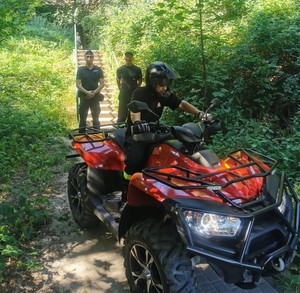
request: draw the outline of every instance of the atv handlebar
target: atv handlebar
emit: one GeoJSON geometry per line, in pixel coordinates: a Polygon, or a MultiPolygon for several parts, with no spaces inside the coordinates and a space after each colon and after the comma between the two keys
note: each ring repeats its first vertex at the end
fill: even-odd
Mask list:
{"type": "MultiPolygon", "coordinates": [[[[204,115],[201,120],[197,123],[188,123],[181,126],[175,126],[171,127],[165,126],[159,123],[159,121],[149,123],[150,127],[150,132],[146,132],[137,134],[132,134],[133,140],[140,142],[149,143],[155,143],[159,141],[165,140],[176,139],[184,143],[199,143],[205,141],[209,141],[209,137],[214,134],[221,129],[221,121],[212,119],[211,115],[208,115],[208,111],[213,107],[221,103],[217,98],[216,98],[211,101],[211,105],[209,107],[204,113],[204,115]]],[[[145,111],[151,113],[158,118],[156,114],[151,111],[146,103],[138,101],[133,101],[128,105],[128,109],[134,113],[139,112],[145,111]]]]}
{"type": "Polygon", "coordinates": [[[207,139],[209,135],[215,134],[217,131],[221,129],[221,122],[218,120],[207,120],[203,122],[191,123],[187,123],[182,126],[171,126],[171,127],[163,125],[158,122],[153,122],[149,123],[150,127],[150,132],[146,132],[138,134],[133,134],[133,140],[140,142],[149,143],[154,143],[158,142],[172,139],[176,139],[183,143],[199,143],[207,139]]]}
{"type": "Polygon", "coordinates": [[[150,127],[150,132],[146,132],[138,134],[133,134],[132,136],[135,141],[147,143],[153,143],[164,140],[172,139],[174,138],[170,127],[163,125],[158,122],[151,122],[149,123],[150,127]]]}

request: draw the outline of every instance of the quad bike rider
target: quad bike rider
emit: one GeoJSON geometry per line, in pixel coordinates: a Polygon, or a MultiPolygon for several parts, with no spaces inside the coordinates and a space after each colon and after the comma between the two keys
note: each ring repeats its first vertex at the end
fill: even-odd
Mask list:
{"type": "MultiPolygon", "coordinates": [[[[191,104],[181,99],[171,91],[172,86],[176,77],[176,72],[163,62],[154,62],[147,67],[145,77],[146,86],[137,88],[134,92],[131,100],[133,105],[135,101],[144,102],[149,109],[148,111],[140,111],[136,108],[135,111],[130,111],[127,120],[127,129],[125,134],[124,151],[125,157],[124,161],[125,163],[124,178],[125,186],[124,190],[126,190],[129,183],[130,176],[142,170],[151,150],[154,141],[151,138],[148,143],[144,141],[147,136],[146,132],[150,132],[150,139],[151,137],[151,125],[156,125],[161,117],[165,107],[167,107],[173,111],[177,109],[184,111],[193,115],[201,120],[204,115],[206,115],[206,121],[212,116],[199,110],[191,104]],[[136,139],[136,135],[143,133],[143,141],[136,139]]],[[[124,196],[123,200],[127,201],[126,197],[124,196]]]]}
{"type": "MultiPolygon", "coordinates": [[[[127,204],[121,210],[124,163],[124,146],[126,128],[118,124],[102,126],[100,131],[92,128],[85,134],[79,133],[78,128],[69,132],[74,153],[67,158],[77,157],[82,160],[70,169],[68,181],[68,198],[73,217],[80,227],[85,228],[93,227],[100,219],[119,240],[124,240],[124,263],[127,279],[132,292],[196,293],[202,289],[197,286],[197,277],[198,263],[208,262],[227,283],[233,283],[242,288],[254,288],[262,276],[270,276],[284,271],[293,261],[297,245],[299,228],[299,200],[284,172],[277,172],[275,168],[277,163],[274,159],[250,149],[240,149],[233,151],[221,160],[205,143],[211,131],[219,127],[219,121],[207,119],[206,111],[202,122],[192,123],[170,127],[162,125],[156,120],[140,127],[145,131],[135,131],[134,124],[130,125],[134,141],[151,143],[147,158],[141,170],[136,171],[130,178],[127,194],[127,204]]],[[[147,104],[139,101],[133,101],[129,106],[131,113],[146,113],[156,116],[147,104]]],[[[211,106],[218,102],[213,100],[211,106]]]]}

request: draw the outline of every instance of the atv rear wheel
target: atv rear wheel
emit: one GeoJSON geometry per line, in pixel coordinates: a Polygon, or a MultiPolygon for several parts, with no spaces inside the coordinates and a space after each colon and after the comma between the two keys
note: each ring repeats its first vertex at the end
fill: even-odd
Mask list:
{"type": "Polygon", "coordinates": [[[149,219],[137,223],[132,226],[127,234],[124,245],[124,263],[126,272],[126,276],[132,292],[147,293],[196,293],[194,272],[191,264],[191,260],[186,254],[183,243],[174,225],[157,222],[156,220],[149,219]]]}
{"type": "Polygon", "coordinates": [[[88,196],[87,179],[87,167],[86,163],[78,163],[71,168],[69,172],[68,182],[67,186],[67,190],[69,205],[74,219],[78,225],[82,228],[90,228],[94,226],[99,222],[98,218],[95,215],[88,196]]]}

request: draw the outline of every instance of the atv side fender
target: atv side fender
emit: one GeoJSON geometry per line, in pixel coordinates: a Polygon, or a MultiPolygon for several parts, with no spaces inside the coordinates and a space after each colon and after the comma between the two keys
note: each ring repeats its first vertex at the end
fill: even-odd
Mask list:
{"type": "Polygon", "coordinates": [[[129,186],[128,191],[127,197],[128,205],[137,207],[150,206],[159,206],[160,204],[164,199],[159,196],[156,192],[155,193],[156,189],[152,184],[150,184],[155,182],[155,180],[150,180],[154,182],[149,182],[149,180],[146,181],[144,176],[142,172],[138,173],[135,173],[131,178],[129,186]]]}

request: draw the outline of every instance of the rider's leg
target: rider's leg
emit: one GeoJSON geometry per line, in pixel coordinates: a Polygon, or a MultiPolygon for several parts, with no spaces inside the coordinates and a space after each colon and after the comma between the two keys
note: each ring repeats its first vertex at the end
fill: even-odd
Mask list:
{"type": "Polygon", "coordinates": [[[124,154],[125,172],[130,175],[132,175],[137,172],[141,172],[145,164],[145,162],[147,158],[147,151],[149,147],[149,145],[144,143],[134,141],[131,137],[127,137],[125,142],[124,145],[124,154]]]}
{"type": "MultiPolygon", "coordinates": [[[[124,145],[124,152],[125,158],[124,160],[125,164],[125,168],[123,173],[122,188],[122,201],[123,203],[127,202],[127,195],[129,184],[130,176],[137,172],[141,172],[142,169],[145,163],[146,156],[148,145],[143,143],[137,142],[136,142],[131,138],[133,137],[127,137],[125,142],[124,145]]],[[[123,205],[122,205],[120,211],[125,206],[123,205]]]]}
{"type": "Polygon", "coordinates": [[[123,174],[122,183],[121,181],[122,195],[122,202],[127,202],[127,194],[130,180],[131,176],[132,175],[127,174],[124,170],[123,174]]]}

